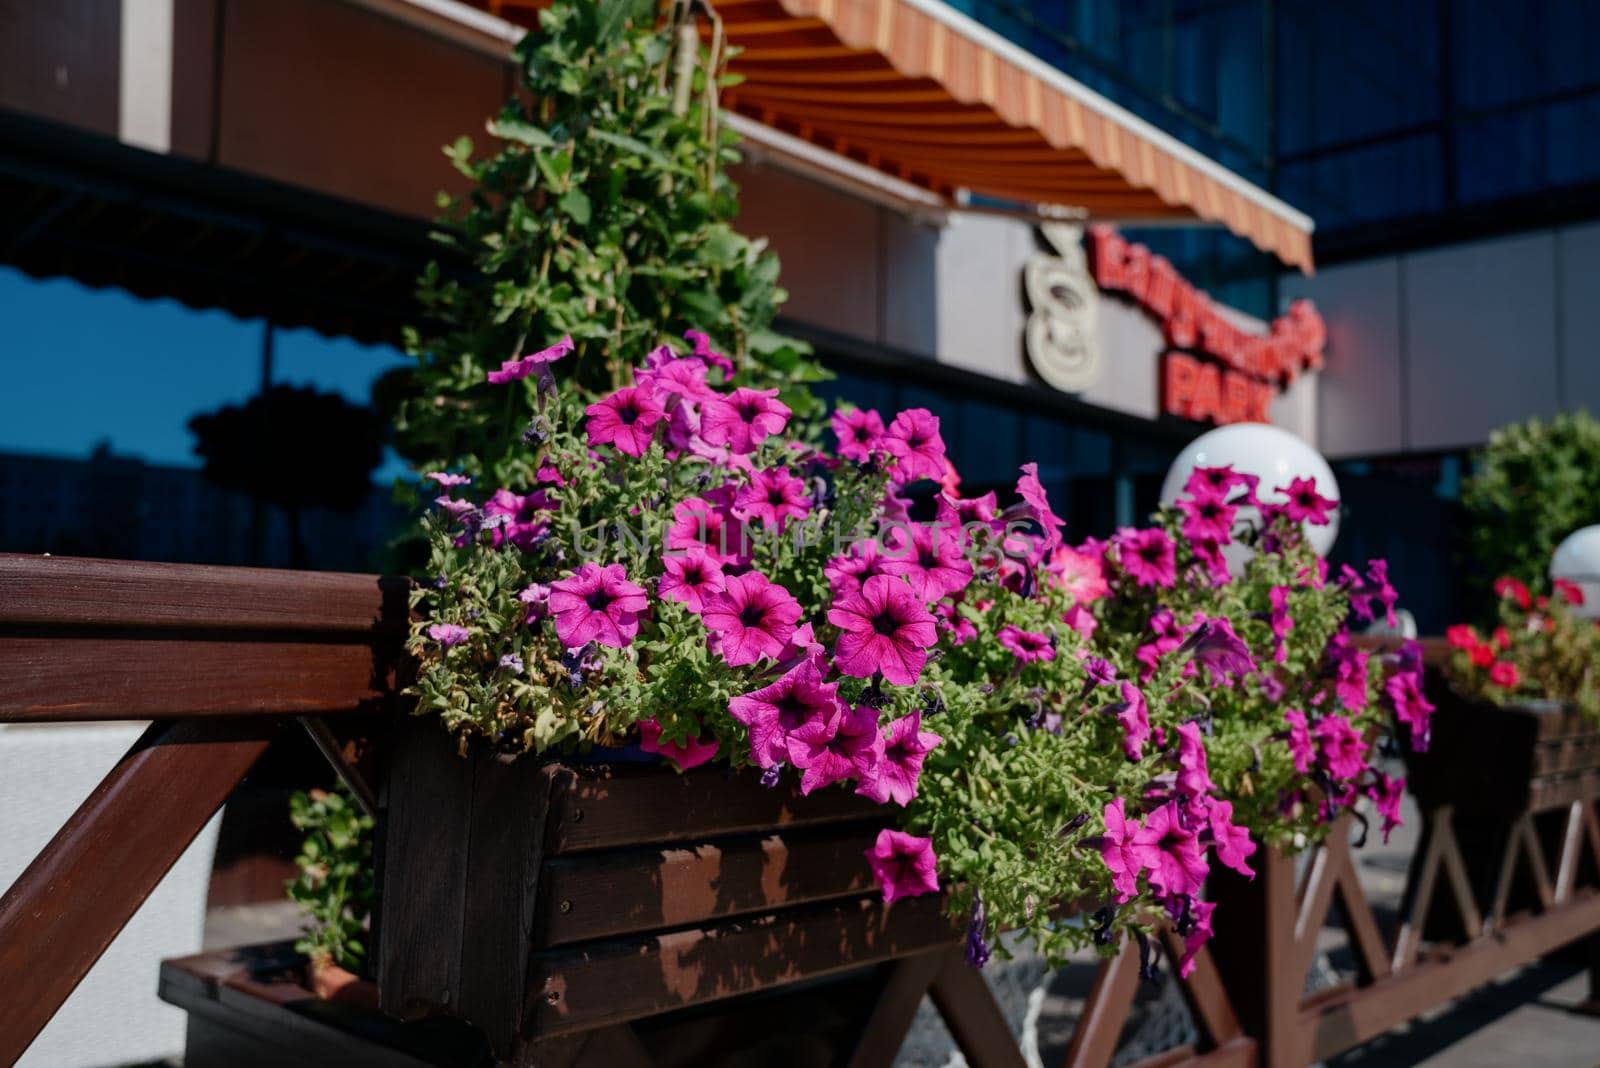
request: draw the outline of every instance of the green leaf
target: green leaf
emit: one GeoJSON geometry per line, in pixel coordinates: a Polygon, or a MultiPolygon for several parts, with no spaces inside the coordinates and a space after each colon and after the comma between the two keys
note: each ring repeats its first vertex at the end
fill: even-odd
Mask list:
{"type": "Polygon", "coordinates": [[[558,202],[561,210],[573,220],[578,226],[587,226],[592,216],[592,206],[589,198],[581,189],[573,188],[563,195],[558,202]]]}
{"type": "Polygon", "coordinates": [[[490,134],[502,139],[537,148],[553,148],[557,144],[546,131],[520,118],[501,117],[489,120],[486,127],[490,134]]]}

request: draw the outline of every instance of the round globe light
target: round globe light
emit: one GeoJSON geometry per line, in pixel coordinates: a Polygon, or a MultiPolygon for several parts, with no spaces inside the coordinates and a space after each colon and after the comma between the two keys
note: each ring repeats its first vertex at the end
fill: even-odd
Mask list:
{"type": "Polygon", "coordinates": [[[1574,608],[1575,614],[1588,619],[1600,619],[1600,525],[1591,525],[1572,533],[1563,540],[1553,554],[1549,570],[1551,579],[1562,579],[1576,583],[1583,592],[1584,604],[1574,608]]]}
{"type": "MultiPolygon", "coordinates": [[[[1270,424],[1238,423],[1212,429],[1188,444],[1174,461],[1164,481],[1160,496],[1161,504],[1169,506],[1177,501],[1190,475],[1198,467],[1230,466],[1236,471],[1259,478],[1258,496],[1269,504],[1287,500],[1281,490],[1296,478],[1312,478],[1320,496],[1340,502],[1339,487],[1330,467],[1317,451],[1290,431],[1270,424]]],[[[1325,557],[1335,542],[1339,527],[1339,508],[1330,510],[1328,525],[1304,525],[1307,540],[1318,555],[1325,557]]],[[[1254,551],[1237,542],[1223,550],[1230,569],[1237,576],[1254,551]]],[[[1246,507],[1239,510],[1236,529],[1259,523],[1259,509],[1246,507]]]]}

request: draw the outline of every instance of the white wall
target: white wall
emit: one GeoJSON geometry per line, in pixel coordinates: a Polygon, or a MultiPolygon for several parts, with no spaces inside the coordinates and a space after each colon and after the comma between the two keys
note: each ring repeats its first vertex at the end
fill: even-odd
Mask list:
{"type": "Polygon", "coordinates": [[[1320,384],[1319,447],[1331,457],[1461,448],[1482,443],[1493,428],[1508,422],[1580,408],[1600,411],[1600,362],[1591,354],[1597,340],[1593,310],[1600,301],[1600,223],[1528,233],[1327,268],[1313,278],[1286,278],[1282,289],[1287,296],[1313,298],[1329,325],[1328,363],[1320,384]]]}

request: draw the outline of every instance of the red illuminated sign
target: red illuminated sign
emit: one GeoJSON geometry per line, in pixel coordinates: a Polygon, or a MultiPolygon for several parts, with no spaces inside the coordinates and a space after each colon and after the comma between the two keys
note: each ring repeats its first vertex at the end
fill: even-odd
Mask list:
{"type": "Polygon", "coordinates": [[[1124,293],[1160,321],[1171,350],[1162,356],[1162,405],[1165,412],[1187,418],[1213,422],[1268,421],[1269,401],[1303,372],[1322,368],[1326,331],[1321,317],[1309,300],[1296,301],[1286,314],[1274,320],[1265,334],[1247,332],[1225,317],[1209,297],[1182,278],[1168,261],[1141,245],[1124,240],[1110,227],[1096,226],[1089,229],[1089,269],[1100,290],[1124,293]]]}

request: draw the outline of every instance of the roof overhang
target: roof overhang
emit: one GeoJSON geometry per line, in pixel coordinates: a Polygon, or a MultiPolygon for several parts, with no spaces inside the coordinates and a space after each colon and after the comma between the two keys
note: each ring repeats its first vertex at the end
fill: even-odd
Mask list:
{"type": "MultiPolygon", "coordinates": [[[[865,168],[890,180],[908,202],[920,199],[906,191],[924,190],[944,206],[961,206],[975,196],[1021,207],[1127,224],[1219,225],[1308,274],[1312,271],[1312,219],[938,0],[714,0],[727,44],[740,49],[728,65],[743,81],[723,91],[723,104],[732,111],[854,164],[853,179],[865,168]]],[[[529,25],[547,0],[472,0],[472,9],[456,0],[354,0],[369,7],[414,9],[435,18],[469,10],[476,29],[504,48],[501,15],[529,25]]]]}

